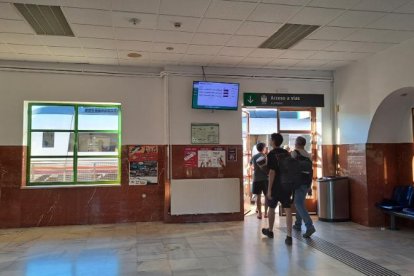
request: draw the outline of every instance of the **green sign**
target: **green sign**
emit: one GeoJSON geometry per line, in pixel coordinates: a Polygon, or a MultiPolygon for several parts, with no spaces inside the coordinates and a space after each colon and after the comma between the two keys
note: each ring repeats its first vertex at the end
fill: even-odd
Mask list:
{"type": "Polygon", "coordinates": [[[320,94],[278,94],[256,93],[244,93],[244,99],[243,97],[244,106],[269,107],[276,107],[280,106],[285,107],[324,107],[324,95],[320,94]]]}

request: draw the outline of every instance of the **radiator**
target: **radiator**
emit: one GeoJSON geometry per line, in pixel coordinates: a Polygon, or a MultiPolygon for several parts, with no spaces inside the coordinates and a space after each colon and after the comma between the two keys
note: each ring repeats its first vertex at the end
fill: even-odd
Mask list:
{"type": "Polygon", "coordinates": [[[240,179],[236,178],[222,178],[220,179],[192,179],[172,180],[170,188],[171,202],[171,215],[197,214],[231,213],[240,212],[240,179]]]}

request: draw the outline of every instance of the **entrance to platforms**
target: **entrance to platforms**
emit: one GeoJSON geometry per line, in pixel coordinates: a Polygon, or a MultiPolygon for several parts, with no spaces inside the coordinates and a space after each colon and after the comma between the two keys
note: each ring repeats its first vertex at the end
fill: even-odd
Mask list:
{"type": "MultiPolygon", "coordinates": [[[[253,168],[250,164],[251,157],[258,153],[256,146],[259,142],[265,143],[267,152],[272,149],[270,146],[270,135],[276,132],[281,133],[284,139],[282,147],[289,151],[294,150],[295,140],[298,136],[304,137],[307,141],[305,149],[312,154],[314,166],[314,181],[316,178],[317,144],[316,133],[316,112],[315,108],[264,108],[251,107],[242,109],[242,129],[243,151],[243,180],[245,215],[251,215],[256,213],[256,197],[252,194],[253,168]]],[[[316,213],[316,193],[315,189],[311,196],[308,196],[306,203],[309,211],[316,213]]],[[[263,203],[264,201],[264,196],[260,196],[263,203]]],[[[278,213],[282,215],[282,209],[278,213]]]]}

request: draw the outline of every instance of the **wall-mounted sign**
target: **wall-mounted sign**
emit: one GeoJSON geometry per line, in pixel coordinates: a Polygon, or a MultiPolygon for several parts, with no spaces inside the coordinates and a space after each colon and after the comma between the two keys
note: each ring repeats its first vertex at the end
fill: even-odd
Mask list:
{"type": "Polygon", "coordinates": [[[235,147],[229,147],[227,153],[227,161],[232,162],[236,162],[237,160],[237,148],[235,147]]]}
{"type": "Polygon", "coordinates": [[[192,124],[191,125],[191,140],[192,144],[219,144],[219,124],[198,124],[194,123],[192,124]]]}
{"type": "Polygon", "coordinates": [[[187,168],[197,168],[198,166],[198,149],[195,147],[186,147],[188,148],[184,148],[184,167],[187,168]]]}
{"type": "Polygon", "coordinates": [[[201,168],[224,168],[226,165],[226,152],[224,148],[214,148],[212,149],[200,149],[198,152],[198,167],[201,168]]]}
{"type": "Polygon", "coordinates": [[[278,94],[256,93],[244,93],[244,106],[271,107],[280,106],[287,107],[291,106],[296,107],[324,107],[324,95],[320,94],[278,94]]]}
{"type": "Polygon", "coordinates": [[[131,145],[128,149],[129,173],[129,185],[139,185],[158,184],[158,146],[152,145],[131,145]]]}

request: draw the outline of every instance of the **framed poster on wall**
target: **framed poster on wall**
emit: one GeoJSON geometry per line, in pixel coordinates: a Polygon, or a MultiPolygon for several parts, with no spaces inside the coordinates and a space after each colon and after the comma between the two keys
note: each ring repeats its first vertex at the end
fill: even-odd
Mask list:
{"type": "Polygon", "coordinates": [[[207,123],[192,123],[191,126],[191,140],[192,144],[219,144],[219,124],[207,123]]]}

